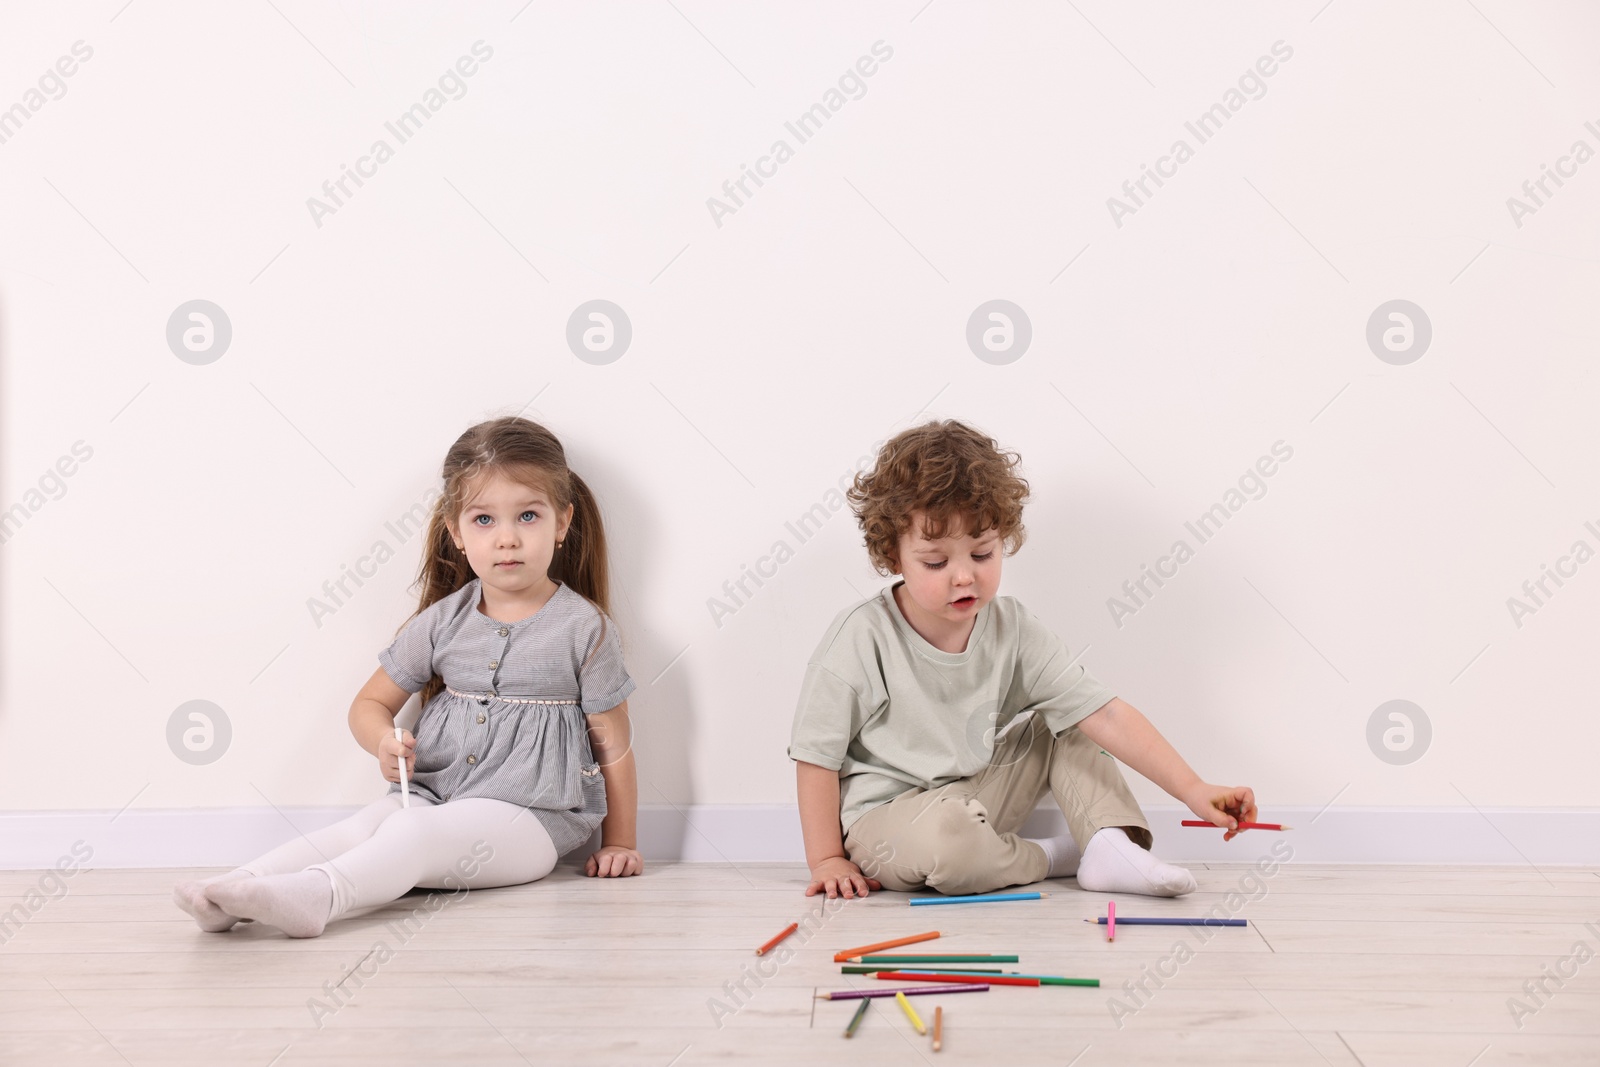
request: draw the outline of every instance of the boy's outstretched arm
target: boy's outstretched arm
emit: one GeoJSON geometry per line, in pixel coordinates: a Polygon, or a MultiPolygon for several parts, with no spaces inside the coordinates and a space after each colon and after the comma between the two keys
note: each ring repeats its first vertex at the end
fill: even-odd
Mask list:
{"type": "Polygon", "coordinates": [[[1201,779],[1142,713],[1118,697],[1113,699],[1075,725],[1089,739],[1187,805],[1195,815],[1227,830],[1224,841],[1236,836],[1238,821],[1255,821],[1256,807],[1253,791],[1245,786],[1229,787],[1210,784],[1201,779]]]}
{"type": "Polygon", "coordinates": [[[843,845],[840,815],[840,792],[838,772],[815,764],[796,760],[798,805],[811,880],[805,892],[809,896],[824,890],[828,898],[866,896],[869,889],[881,889],[881,883],[875,879],[867,878],[847,856],[843,845]]]}

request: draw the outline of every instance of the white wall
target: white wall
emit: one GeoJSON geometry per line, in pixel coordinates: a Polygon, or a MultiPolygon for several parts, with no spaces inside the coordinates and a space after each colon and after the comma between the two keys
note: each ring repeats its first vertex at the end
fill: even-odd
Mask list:
{"type": "Polygon", "coordinates": [[[1587,563],[1519,626],[1506,601],[1578,541],[1600,550],[1594,317],[1600,162],[1589,161],[1520,220],[1506,202],[1581,141],[1600,151],[1600,12],[1574,4],[1356,2],[1228,5],[724,4],[238,4],[106,3],[10,10],[0,40],[0,107],[12,106],[79,40],[94,52],[0,144],[0,358],[6,539],[0,551],[0,808],[14,811],[327,806],[363,803],[382,787],[343,723],[349,701],[412,606],[417,546],[385,528],[430,488],[447,445],[474,420],[520,410],[554,428],[606,508],[635,695],[642,802],[682,806],[792,803],[786,736],[805,659],[837,610],[878,587],[847,512],[802,546],[786,528],[887,435],[932,415],[968,418],[1022,453],[1034,490],[1027,544],[1003,580],[1118,693],[1148,713],[1205,776],[1253,785],[1265,806],[1600,807],[1592,646],[1600,608],[1600,563],[1587,563]],[[593,366],[566,347],[568,315],[596,297],[625,308],[634,336],[621,359],[593,366]],[[1034,339],[1014,363],[981,362],[964,338],[969,315],[992,298],[1024,308],[1034,339]],[[1368,718],[1392,698],[1419,704],[1433,731],[1422,759],[1392,766],[1368,748],[1368,718]],[[1395,298],[1421,306],[1433,336],[1420,360],[1391,366],[1367,345],[1368,316],[1395,298]],[[223,308],[233,340],[215,362],[191,366],[167,346],[168,316],[194,298],[223,308]],[[191,766],[168,747],[168,718],[196,698],[221,706],[233,733],[221,759],[191,766]],[[1208,544],[1184,530],[1280,440],[1294,453],[1208,544]],[[384,129],[480,40],[494,52],[407,144],[384,129]],[[881,40],[894,53],[806,144],[785,129],[881,40]],[[1280,40],[1293,53],[1206,144],[1185,129],[1280,40]],[[1197,551],[1145,607],[1117,625],[1106,602],[1182,537],[1197,551]],[[707,602],[781,538],[797,551],[747,604],[716,625],[707,602]],[[319,626],[306,602],[382,539],[397,555],[319,626]],[[1195,154],[1118,226],[1106,201],[1182,137],[1195,154]],[[706,201],[782,138],[794,156],[719,225],[706,201]],[[383,137],[395,151],[337,211],[315,220],[306,202],[383,137]],[[28,493],[78,441],[91,451],[55,499],[28,493]]]}

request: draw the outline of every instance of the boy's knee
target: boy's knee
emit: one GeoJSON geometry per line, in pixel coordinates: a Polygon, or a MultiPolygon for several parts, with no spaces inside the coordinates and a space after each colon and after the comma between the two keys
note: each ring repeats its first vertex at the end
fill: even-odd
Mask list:
{"type": "Polygon", "coordinates": [[[982,802],[969,797],[948,796],[935,799],[908,825],[903,837],[907,844],[920,855],[933,856],[961,850],[968,843],[994,834],[987,821],[987,809],[982,802]]]}
{"type": "Polygon", "coordinates": [[[928,806],[914,822],[919,825],[926,824],[925,832],[931,832],[942,838],[962,836],[987,826],[987,809],[982,802],[970,797],[958,796],[941,796],[928,806]]]}
{"type": "Polygon", "coordinates": [[[993,833],[987,826],[987,810],[980,801],[960,796],[947,796],[933,799],[917,814],[890,836],[847,843],[850,859],[869,877],[878,879],[891,888],[919,886],[934,857],[961,849],[963,841],[971,840],[975,835],[993,833]]]}

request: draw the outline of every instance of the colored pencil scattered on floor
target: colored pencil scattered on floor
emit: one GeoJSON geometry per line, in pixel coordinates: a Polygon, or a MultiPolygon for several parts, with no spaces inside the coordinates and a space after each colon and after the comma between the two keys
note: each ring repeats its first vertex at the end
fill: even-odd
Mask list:
{"type": "Polygon", "coordinates": [[[927,963],[1016,963],[1020,958],[1015,954],[972,954],[968,955],[946,954],[910,954],[906,955],[871,955],[854,957],[847,962],[858,964],[900,964],[917,965],[927,963]]]}
{"type": "Polygon", "coordinates": [[[941,1050],[942,1046],[942,1006],[936,1006],[934,1020],[932,1048],[936,1052],[941,1050]]]}
{"type": "Polygon", "coordinates": [[[862,999],[859,1005],[844,1033],[844,1038],[851,1038],[863,1019],[870,1005],[870,999],[862,999]]]}
{"type": "MultiPolygon", "coordinates": [[[[1274,823],[1238,822],[1234,828],[1238,831],[1253,829],[1280,831],[1292,830],[1292,827],[1274,823]]],[[[1185,827],[1212,827],[1227,830],[1226,826],[1218,827],[1209,821],[1199,820],[1182,820],[1181,825],[1185,827]]]]}
{"type": "Polygon", "coordinates": [[[1017,975],[1017,977],[1031,977],[1038,978],[1042,986],[1064,986],[1087,987],[1100,987],[1100,979],[1073,978],[1060,976],[1040,975],[1017,975]]]}
{"type": "MultiPolygon", "coordinates": [[[[841,966],[841,974],[854,975],[869,974],[891,968],[904,970],[907,966],[900,966],[885,964],[846,964],[841,966]]],[[[943,973],[956,972],[972,974],[997,974],[1004,973],[1001,968],[943,966],[936,968],[943,973]]]]}
{"type": "Polygon", "coordinates": [[[834,963],[844,962],[848,959],[910,944],[919,943],[941,937],[939,930],[929,932],[838,951],[834,957],[834,963]]]}
{"type": "Polygon", "coordinates": [[[952,993],[985,992],[990,988],[987,983],[975,982],[967,985],[937,984],[928,986],[904,987],[897,989],[858,989],[835,991],[816,995],[815,999],[834,1000],[844,1000],[862,998],[892,997],[897,993],[903,993],[908,996],[926,995],[952,993]]]}
{"type": "Polygon", "coordinates": [[[755,954],[759,956],[763,955],[793,933],[798,929],[798,922],[788,925],[784,930],[760,947],[755,950],[755,954]]]}
{"type": "Polygon", "coordinates": [[[911,898],[909,902],[912,906],[1027,900],[1033,900],[1045,898],[1048,893],[1032,892],[1020,892],[1018,893],[981,894],[972,895],[911,898]]]}
{"type": "MultiPolygon", "coordinates": [[[[1023,974],[1016,972],[1000,972],[1002,977],[1013,978],[1037,978],[1042,986],[1049,985],[1062,986],[1099,987],[1100,979],[1069,978],[1064,976],[1023,974]]],[[[938,971],[908,968],[900,968],[899,973],[915,978],[933,974],[968,974],[964,969],[949,969],[938,971]]],[[[974,981],[992,982],[992,977],[973,977],[974,981]]]]}
{"type": "MultiPolygon", "coordinates": [[[[970,983],[975,979],[970,975],[952,972],[920,971],[913,972],[891,971],[875,972],[875,977],[880,980],[936,981],[958,983],[970,983]]],[[[1041,983],[1038,978],[1004,975],[986,975],[981,979],[985,984],[1039,987],[1041,983]]]]}
{"type": "MultiPolygon", "coordinates": [[[[866,973],[874,973],[885,970],[897,970],[905,972],[980,974],[1008,974],[1001,968],[978,968],[962,966],[940,965],[924,965],[920,964],[915,966],[909,965],[892,966],[888,965],[867,966],[862,969],[866,973]]],[[[974,982],[986,979],[974,978],[974,982]]]]}
{"type": "Polygon", "coordinates": [[[925,1035],[927,1031],[925,1026],[903,991],[896,991],[895,999],[919,1035],[925,1035]]]}
{"type": "Polygon", "coordinates": [[[1116,913],[1114,901],[1108,901],[1107,907],[1108,911],[1107,918],[1107,942],[1114,941],[1116,913]]]}
{"type": "MultiPolygon", "coordinates": [[[[1117,921],[1124,925],[1192,925],[1214,927],[1241,927],[1249,925],[1246,919],[1216,918],[1120,917],[1117,921]]],[[[1107,925],[1107,917],[1099,917],[1095,919],[1083,919],[1084,922],[1097,923],[1103,925],[1107,925]]]]}

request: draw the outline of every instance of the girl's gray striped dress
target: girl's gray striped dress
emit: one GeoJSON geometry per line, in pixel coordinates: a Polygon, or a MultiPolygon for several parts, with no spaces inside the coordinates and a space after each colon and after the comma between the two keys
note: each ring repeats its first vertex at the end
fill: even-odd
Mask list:
{"type": "Polygon", "coordinates": [[[562,583],[540,612],[516,622],[498,622],[480,611],[481,580],[476,579],[416,615],[379,656],[380,665],[397,685],[414,694],[437,672],[447,686],[425,706],[417,725],[414,772],[410,787],[436,803],[472,797],[497,799],[528,808],[548,830],[559,856],[582,846],[607,814],[604,782],[589,743],[585,715],[607,711],[622,702],[636,687],[624,664],[617,629],[592,603],[562,583]]]}

